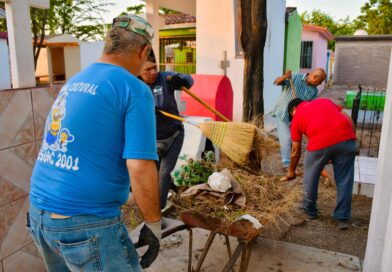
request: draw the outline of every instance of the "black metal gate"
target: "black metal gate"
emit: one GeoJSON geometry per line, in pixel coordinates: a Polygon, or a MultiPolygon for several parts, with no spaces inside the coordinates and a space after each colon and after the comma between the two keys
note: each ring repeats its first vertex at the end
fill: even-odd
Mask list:
{"type": "Polygon", "coordinates": [[[196,37],[177,37],[171,38],[160,38],[160,71],[173,71],[181,73],[192,74],[196,73],[196,37]]]}
{"type": "Polygon", "coordinates": [[[351,116],[356,127],[357,139],[357,154],[361,156],[374,157],[378,157],[383,117],[383,111],[385,100],[385,91],[375,90],[365,90],[359,85],[357,94],[353,101],[351,116]]]}

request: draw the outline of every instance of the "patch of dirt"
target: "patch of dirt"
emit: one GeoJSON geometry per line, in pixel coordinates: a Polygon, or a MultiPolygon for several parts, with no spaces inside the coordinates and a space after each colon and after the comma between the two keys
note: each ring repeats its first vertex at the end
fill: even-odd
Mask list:
{"type": "Polygon", "coordinates": [[[281,228],[281,232],[265,236],[282,241],[299,244],[322,249],[350,254],[363,259],[365,254],[369,223],[372,203],[372,199],[364,196],[354,195],[352,206],[352,217],[349,223],[350,226],[348,230],[340,230],[332,217],[335,206],[336,188],[331,185],[325,185],[321,178],[318,198],[319,218],[315,219],[310,219],[298,209],[302,202],[302,181],[295,186],[298,191],[298,197],[294,203],[289,215],[285,215],[287,224],[281,228]]]}
{"type": "MultiPolygon", "coordinates": [[[[350,254],[363,259],[365,254],[372,202],[372,198],[357,195],[353,195],[352,210],[352,217],[350,221],[350,226],[348,230],[340,230],[332,218],[332,214],[335,208],[336,194],[336,189],[333,182],[320,178],[320,182],[318,198],[319,218],[311,220],[299,210],[302,200],[302,180],[296,184],[294,190],[298,190],[297,199],[293,201],[292,213],[281,217],[287,218],[286,223],[282,223],[281,231],[277,233],[266,232],[266,236],[273,237],[278,240],[334,251],[350,254]]],[[[347,90],[353,90],[356,88],[338,87],[333,86],[321,93],[319,97],[325,97],[331,99],[338,105],[344,106],[345,95],[347,90]]],[[[362,147],[360,155],[367,156],[375,156],[378,152],[379,142],[379,135],[377,135],[378,141],[372,141],[369,146],[370,133],[365,128],[362,138],[363,145],[371,148],[366,150],[370,155],[362,153],[362,147]]],[[[326,167],[328,173],[333,177],[332,168],[330,165],[326,167]]],[[[362,129],[358,127],[357,134],[360,137],[362,129]]]]}

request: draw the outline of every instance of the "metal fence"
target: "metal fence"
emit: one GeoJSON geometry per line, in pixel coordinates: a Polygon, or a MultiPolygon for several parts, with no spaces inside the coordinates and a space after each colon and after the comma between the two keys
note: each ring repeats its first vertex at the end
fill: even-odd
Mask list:
{"type": "Polygon", "coordinates": [[[356,127],[357,137],[357,154],[362,156],[373,157],[378,157],[383,117],[383,111],[385,100],[385,91],[375,90],[365,90],[360,86],[358,86],[358,91],[356,96],[353,101],[351,116],[356,127]]]}
{"type": "Polygon", "coordinates": [[[173,38],[160,38],[160,71],[173,71],[181,73],[192,74],[196,72],[196,37],[177,37],[173,38]]]}

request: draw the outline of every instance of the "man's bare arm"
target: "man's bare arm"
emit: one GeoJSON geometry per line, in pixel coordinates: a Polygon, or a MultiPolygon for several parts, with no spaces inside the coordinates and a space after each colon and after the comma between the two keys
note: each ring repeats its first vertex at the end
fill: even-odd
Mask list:
{"type": "Polygon", "coordinates": [[[143,217],[146,222],[151,223],[160,221],[161,217],[159,199],[159,187],[157,170],[155,161],[147,160],[127,159],[127,167],[129,172],[130,180],[131,178],[132,191],[136,203],[143,217]]]}
{"type": "Polygon", "coordinates": [[[302,146],[301,141],[297,142],[292,142],[292,147],[290,157],[290,164],[288,172],[287,179],[288,180],[294,179],[296,176],[295,169],[296,171],[297,166],[301,156],[301,152],[302,146]]]}
{"type": "Polygon", "coordinates": [[[290,70],[288,70],[283,76],[276,78],[276,80],[274,82],[275,85],[282,85],[285,80],[289,78],[291,78],[292,74],[290,70]]]}

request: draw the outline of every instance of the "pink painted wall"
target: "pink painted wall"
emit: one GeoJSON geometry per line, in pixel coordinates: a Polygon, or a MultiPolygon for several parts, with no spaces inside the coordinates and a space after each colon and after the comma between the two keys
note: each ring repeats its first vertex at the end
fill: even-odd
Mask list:
{"type": "MultiPolygon", "coordinates": [[[[300,69],[301,74],[302,73],[307,73],[314,69],[319,68],[323,68],[324,70],[326,69],[327,57],[327,50],[328,42],[319,32],[306,30],[304,29],[302,33],[302,41],[313,41],[312,65],[311,69],[300,69]]],[[[319,85],[319,90],[323,90],[324,82],[320,87],[319,85]]]]}
{"type": "Polygon", "coordinates": [[[326,68],[327,56],[327,49],[328,41],[319,34],[318,32],[312,31],[303,30],[302,35],[302,41],[313,41],[313,49],[312,64],[312,68],[310,69],[301,69],[301,72],[308,72],[313,69],[320,67],[324,69],[326,68]]]}

